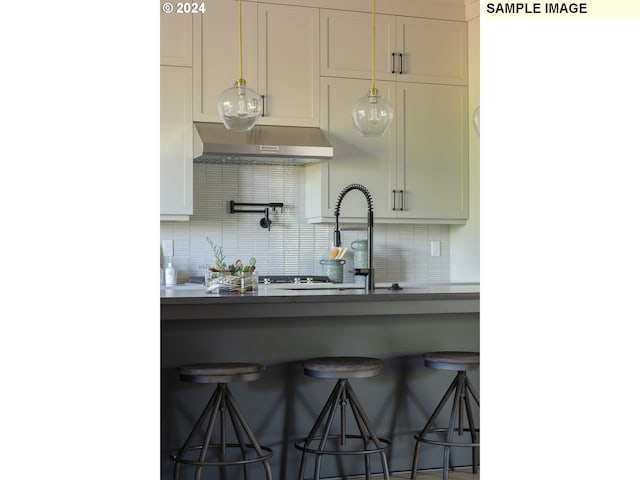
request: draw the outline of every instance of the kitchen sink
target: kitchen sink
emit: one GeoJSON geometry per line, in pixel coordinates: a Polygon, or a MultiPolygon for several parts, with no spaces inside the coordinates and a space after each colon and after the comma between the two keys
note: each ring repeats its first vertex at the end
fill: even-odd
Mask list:
{"type": "Polygon", "coordinates": [[[346,286],[324,285],[308,285],[280,287],[276,286],[274,287],[284,290],[333,290],[337,291],[348,290],[364,290],[364,286],[346,286]]]}
{"type": "MultiPolygon", "coordinates": [[[[470,283],[434,283],[428,284],[385,282],[376,285],[376,290],[383,291],[431,290],[430,291],[455,289],[460,288],[466,288],[472,285],[477,285],[470,283]]],[[[276,288],[281,290],[300,291],[306,290],[313,291],[364,291],[366,287],[362,284],[329,284],[305,284],[271,285],[272,288],[276,288]]]]}
{"type": "MultiPolygon", "coordinates": [[[[285,290],[330,290],[334,291],[353,290],[365,290],[365,284],[301,284],[299,285],[291,285],[276,287],[285,290]]],[[[398,284],[382,283],[384,284],[377,284],[375,289],[384,290],[400,290],[407,287],[401,286],[398,289],[398,284]],[[391,286],[395,285],[395,287],[391,286]]]]}

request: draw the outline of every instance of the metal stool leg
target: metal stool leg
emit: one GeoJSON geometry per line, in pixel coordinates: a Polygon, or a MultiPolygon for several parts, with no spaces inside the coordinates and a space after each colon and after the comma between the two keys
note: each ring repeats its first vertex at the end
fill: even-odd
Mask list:
{"type": "Polygon", "coordinates": [[[449,398],[453,392],[457,384],[457,377],[451,383],[443,397],[430,417],[422,431],[413,437],[416,438],[416,442],[414,450],[413,461],[411,476],[411,480],[416,480],[419,452],[419,450],[422,442],[421,441],[425,437],[449,398]]]}
{"type": "MultiPolygon", "coordinates": [[[[324,428],[321,435],[321,439],[318,448],[321,451],[325,449],[329,435],[331,426],[332,426],[338,406],[341,405],[341,425],[344,420],[344,389],[345,385],[344,381],[341,380],[337,382],[334,399],[331,399],[331,408],[327,414],[324,428]]],[[[314,473],[314,480],[319,480],[320,476],[320,470],[322,455],[316,455],[314,473]]],[[[341,442],[344,442],[344,434],[341,434],[341,442]]]]}
{"type": "Polygon", "coordinates": [[[415,480],[417,472],[419,454],[421,443],[443,446],[443,480],[448,480],[449,474],[451,448],[461,446],[472,447],[472,465],[473,473],[477,473],[479,461],[479,451],[478,430],[475,425],[469,393],[479,407],[479,395],[468,378],[465,371],[460,370],[457,374],[426,424],[422,431],[414,436],[416,440],[414,450],[411,479],[415,480]],[[452,394],[453,396],[453,404],[450,414],[447,429],[435,428],[435,421],[452,394]],[[469,445],[453,443],[453,434],[457,431],[458,435],[462,435],[466,431],[470,431],[471,441],[469,445]],[[436,432],[446,432],[445,442],[426,439],[427,435],[436,432]],[[465,413],[469,428],[465,428],[464,423],[465,413]]]}
{"type": "MultiPolygon", "coordinates": [[[[221,425],[224,426],[224,420],[225,398],[227,390],[226,388],[226,384],[219,384],[217,389],[219,397],[211,414],[209,422],[201,450],[199,459],[200,463],[205,461],[207,452],[210,444],[211,438],[218,413],[220,413],[221,425]]],[[[196,480],[200,480],[201,476],[202,466],[197,464],[196,471],[196,480]]],[[[224,439],[225,429],[222,427],[223,443],[223,455],[224,453],[225,444],[224,439]]]]}
{"type": "MultiPolygon", "coordinates": [[[[227,401],[230,408],[229,411],[230,417],[234,426],[243,455],[243,459],[247,459],[247,450],[244,446],[241,433],[239,427],[243,429],[253,449],[257,452],[258,456],[263,458],[261,461],[265,470],[267,480],[271,480],[271,473],[269,464],[267,460],[267,456],[253,434],[239,408],[236,401],[231,392],[227,390],[226,395],[227,401]]],[[[248,478],[248,464],[244,463],[245,473],[245,477],[248,478]]]]}
{"type": "MultiPolygon", "coordinates": [[[[469,419],[469,427],[471,430],[471,441],[474,443],[479,443],[478,440],[477,431],[473,422],[473,415],[471,412],[470,403],[467,409],[467,415],[469,419]]],[[[480,396],[471,382],[468,377],[465,376],[467,391],[470,392],[479,408],[480,406],[480,396]]],[[[478,465],[480,461],[480,447],[472,447],[473,465],[473,473],[478,473],[478,465]]],[[[468,395],[466,398],[468,399],[468,395]]]]}
{"type": "MultiPolygon", "coordinates": [[[[451,448],[450,444],[452,440],[456,419],[457,418],[459,422],[461,421],[460,417],[462,413],[461,406],[461,396],[463,395],[464,387],[464,372],[458,372],[455,380],[456,388],[455,386],[454,400],[447,430],[446,441],[447,445],[444,446],[443,461],[443,480],[448,480],[450,453],[451,448]]],[[[460,424],[459,429],[462,429],[462,424],[460,424]]],[[[459,430],[459,434],[463,433],[459,430]]]]}
{"type": "Polygon", "coordinates": [[[389,471],[384,450],[388,448],[388,441],[379,438],[376,433],[351,387],[348,379],[339,379],[307,437],[295,444],[297,448],[303,451],[298,478],[303,480],[306,467],[307,457],[311,453],[315,454],[314,480],[319,480],[322,455],[361,454],[365,456],[365,470],[367,479],[371,477],[369,456],[376,453],[380,454],[384,476],[384,480],[389,480],[389,471]],[[360,438],[363,442],[363,450],[352,452],[324,452],[329,438],[337,438],[341,446],[345,445],[347,438],[360,438]],[[361,435],[347,435],[346,422],[347,404],[350,406],[357,426],[361,435]],[[338,407],[340,407],[340,435],[329,435],[333,424],[338,407]],[[369,442],[374,442],[376,448],[369,451],[369,442]],[[317,449],[311,448],[313,441],[318,441],[317,449]],[[321,426],[323,430],[319,433],[321,426]]]}
{"type": "Polygon", "coordinates": [[[174,480],[178,480],[181,462],[195,465],[195,479],[200,480],[203,468],[207,466],[219,466],[223,468],[230,465],[243,465],[244,479],[248,480],[248,467],[250,463],[261,462],[265,470],[266,480],[272,480],[268,459],[273,454],[269,447],[261,447],[250,429],[226,383],[220,383],[197,421],[183,446],[176,455],[171,457],[175,462],[173,474],[174,480]],[[228,446],[241,449],[242,461],[225,461],[225,454],[228,446]],[[202,445],[191,445],[196,435],[205,422],[207,416],[210,416],[202,445]],[[234,444],[228,443],[225,413],[228,415],[238,442],[234,444]],[[222,461],[206,462],[206,458],[210,447],[219,448],[222,461]],[[220,418],[220,444],[212,444],[211,439],[218,414],[220,418]],[[199,450],[198,461],[184,459],[187,450],[199,450]],[[248,453],[250,447],[256,452],[257,458],[250,459],[248,453]],[[244,435],[248,438],[249,444],[245,443],[244,435]]]}
{"type": "MultiPolygon", "coordinates": [[[[465,404],[465,408],[467,415],[468,423],[472,441],[473,444],[477,444],[478,440],[472,411],[468,393],[471,391],[469,387],[473,388],[465,374],[465,398],[464,396],[465,404]]],[[[472,472],[477,474],[477,467],[479,459],[479,447],[473,446],[472,449],[472,472]]]]}
{"type": "MultiPolygon", "coordinates": [[[[219,411],[222,398],[222,392],[219,385],[214,392],[211,397],[182,447],[176,456],[176,458],[182,458],[208,415],[210,415],[209,427],[212,426],[219,411]]],[[[179,476],[179,462],[174,463],[174,480],[177,480],[179,476]]],[[[208,442],[204,442],[202,446],[205,456],[208,446],[208,442]]]]}
{"type": "MultiPolygon", "coordinates": [[[[241,452],[243,461],[248,458],[248,450],[244,442],[243,436],[239,419],[237,418],[239,414],[230,407],[228,411],[231,421],[234,432],[238,441],[239,448],[241,452]]],[[[246,462],[243,466],[243,471],[244,479],[248,480],[248,468],[249,466],[246,462]]],[[[260,456],[263,454],[259,452],[260,456]]]]}
{"type": "MultiPolygon", "coordinates": [[[[352,389],[348,381],[346,384],[348,398],[351,405],[354,416],[364,440],[364,445],[365,449],[368,449],[368,438],[372,439],[377,449],[381,449],[384,448],[382,444],[358,399],[352,389]]],[[[385,451],[379,451],[383,472],[384,480],[389,480],[389,474],[388,465],[386,459],[385,451]]],[[[369,477],[369,454],[365,454],[367,475],[367,480],[369,477]]]]}
{"type": "MultiPolygon", "coordinates": [[[[333,419],[342,387],[341,382],[337,382],[322,410],[315,422],[311,430],[304,443],[304,448],[308,448],[313,440],[326,417],[329,415],[327,419],[333,419]]],[[[299,480],[304,480],[304,470],[305,472],[308,451],[303,450],[299,473],[299,480]]],[[[326,438],[329,432],[330,420],[325,425],[322,435],[326,443],[326,438]]],[[[316,457],[316,469],[314,469],[314,479],[319,471],[318,456],[316,457]]]]}

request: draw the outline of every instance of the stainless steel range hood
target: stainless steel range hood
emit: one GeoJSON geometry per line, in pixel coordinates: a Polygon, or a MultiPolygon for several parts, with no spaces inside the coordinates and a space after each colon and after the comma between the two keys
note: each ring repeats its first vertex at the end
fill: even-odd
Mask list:
{"type": "Polygon", "coordinates": [[[227,130],[222,123],[194,122],[194,163],[224,164],[271,165],[304,165],[330,159],[333,155],[333,148],[319,128],[303,127],[258,125],[248,132],[237,132],[227,130]]]}

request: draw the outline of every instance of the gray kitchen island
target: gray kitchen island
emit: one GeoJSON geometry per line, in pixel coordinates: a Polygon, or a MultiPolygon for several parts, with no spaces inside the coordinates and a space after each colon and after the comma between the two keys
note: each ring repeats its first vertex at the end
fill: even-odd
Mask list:
{"type": "MultiPolygon", "coordinates": [[[[363,402],[379,435],[391,440],[390,467],[393,472],[405,472],[410,469],[414,433],[419,430],[452,379],[450,373],[427,370],[423,365],[421,353],[432,350],[479,350],[479,284],[459,284],[401,285],[402,289],[391,289],[391,284],[382,284],[371,294],[353,285],[339,285],[323,288],[260,286],[258,292],[243,294],[210,294],[203,287],[183,286],[161,289],[161,479],[171,479],[173,463],[169,459],[170,452],[180,447],[212,391],[211,386],[187,384],[179,380],[177,369],[182,364],[213,362],[259,362],[266,366],[266,373],[255,382],[231,384],[232,390],[260,442],[272,448],[275,454],[270,461],[274,479],[286,480],[298,478],[299,452],[293,446],[295,440],[306,435],[333,386],[333,382],[305,377],[301,364],[303,359],[319,356],[374,356],[385,361],[383,373],[377,377],[354,380],[352,385],[363,402]]],[[[361,475],[362,461],[356,457],[328,458],[323,461],[323,475],[340,477],[361,475]]],[[[441,468],[441,448],[430,448],[421,456],[420,469],[441,468]]],[[[468,449],[453,449],[452,465],[463,466],[471,464],[468,449]]],[[[470,374],[471,379],[479,389],[479,374],[470,374]]],[[[229,479],[242,472],[228,470],[229,479]]]]}

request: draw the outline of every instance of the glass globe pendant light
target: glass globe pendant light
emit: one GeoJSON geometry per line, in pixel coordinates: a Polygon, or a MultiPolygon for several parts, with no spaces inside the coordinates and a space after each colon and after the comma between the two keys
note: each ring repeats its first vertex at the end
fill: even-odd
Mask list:
{"type": "Polygon", "coordinates": [[[394,115],[393,107],[385,98],[380,95],[378,90],[375,86],[375,0],[372,0],[372,83],[367,95],[359,99],[354,106],[352,110],[352,118],[355,126],[361,136],[381,136],[385,134],[389,128],[393,119],[394,115]]]}
{"type": "Polygon", "coordinates": [[[242,1],[238,0],[238,21],[239,43],[239,54],[240,74],[233,87],[226,90],[220,95],[218,102],[218,113],[224,124],[227,129],[237,131],[249,131],[255,126],[262,112],[262,100],[256,91],[246,87],[246,82],[243,77],[242,62],[242,1]]]}

